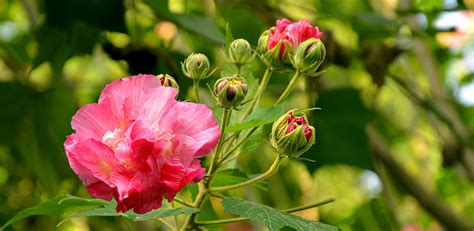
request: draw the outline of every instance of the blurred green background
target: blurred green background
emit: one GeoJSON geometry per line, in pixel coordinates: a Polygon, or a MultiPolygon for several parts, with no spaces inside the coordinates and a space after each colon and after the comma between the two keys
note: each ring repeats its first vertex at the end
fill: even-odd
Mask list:
{"type": "MultiPolygon", "coordinates": [[[[285,162],[278,174],[270,179],[265,189],[249,188],[232,193],[282,209],[310,203],[333,196],[338,200],[318,209],[307,210],[298,214],[349,230],[457,230],[474,222],[474,0],[285,0],[281,1],[225,0],[88,0],[0,0],[0,224],[4,223],[16,213],[58,195],[69,194],[87,197],[87,192],[67,163],[62,144],[71,130],[70,121],[73,114],[82,105],[96,101],[103,86],[112,80],[140,73],[167,73],[175,77],[180,85],[180,99],[189,98],[191,82],[181,74],[180,63],[191,52],[206,53],[215,67],[222,67],[226,22],[231,26],[234,37],[247,39],[255,47],[260,34],[274,24],[276,19],[286,17],[292,20],[307,18],[324,32],[323,40],[328,52],[323,68],[327,72],[319,77],[302,79],[286,105],[290,108],[322,107],[320,111],[312,112],[310,120],[316,128],[316,145],[302,157],[313,159],[316,163],[300,161],[285,162]]],[[[121,218],[76,218],[56,228],[57,218],[37,216],[17,222],[6,230],[145,230],[162,229],[158,222],[131,223],[121,218]]],[[[269,126],[265,126],[246,143],[243,154],[235,165],[249,174],[256,174],[267,168],[273,155],[267,143],[269,126]]],[[[262,107],[271,106],[287,85],[292,73],[277,73],[272,78],[262,101],[262,107]]],[[[225,217],[218,202],[210,200],[206,204],[201,219],[225,217]]],[[[262,230],[263,226],[239,223],[209,229],[242,230],[262,230]]],[[[204,102],[213,105],[205,84],[213,84],[220,71],[201,85],[204,102]]],[[[250,68],[255,78],[261,78],[265,67],[260,61],[255,61],[250,68]]],[[[245,78],[253,78],[247,69],[245,78]]]]}

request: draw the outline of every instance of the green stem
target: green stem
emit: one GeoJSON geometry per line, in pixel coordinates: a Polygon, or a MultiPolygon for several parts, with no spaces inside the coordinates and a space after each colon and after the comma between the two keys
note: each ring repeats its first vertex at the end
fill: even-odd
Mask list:
{"type": "Polygon", "coordinates": [[[200,103],[199,90],[199,82],[201,82],[197,79],[193,79],[193,86],[195,98],[195,101],[198,103],[200,103]]]}
{"type": "MultiPolygon", "coordinates": [[[[239,218],[222,219],[218,220],[206,221],[196,221],[196,224],[201,225],[211,225],[224,224],[238,222],[247,221],[251,219],[243,217],[237,217],[239,218]]],[[[335,200],[334,196],[330,198],[323,201],[303,206],[282,210],[284,212],[291,213],[300,211],[317,207],[336,201],[335,200]]]]}
{"type": "Polygon", "coordinates": [[[296,71],[289,84],[285,90],[279,98],[274,105],[275,106],[277,105],[286,99],[292,91],[296,85],[296,84],[298,80],[301,75],[301,72],[297,71],[296,71]]]}
{"type": "Polygon", "coordinates": [[[229,156],[239,148],[258,128],[259,127],[255,127],[247,133],[245,137],[240,140],[237,144],[232,147],[232,149],[230,149],[230,146],[232,145],[228,145],[226,149],[223,153],[225,153],[223,156],[222,160],[221,158],[221,163],[226,160],[229,156]]]}
{"type": "MultiPolygon", "coordinates": [[[[192,207],[196,208],[200,208],[207,192],[209,187],[209,184],[215,171],[217,170],[222,147],[225,140],[225,129],[230,119],[232,109],[224,109],[221,122],[221,135],[218,141],[217,146],[213,155],[211,164],[207,172],[208,178],[205,184],[201,182],[199,185],[199,192],[194,202],[192,207]]],[[[192,215],[188,216],[181,229],[182,230],[186,230],[189,225],[197,225],[194,221],[198,213],[193,213],[192,215]]]]}
{"type": "Polygon", "coordinates": [[[260,175],[256,177],[243,182],[232,185],[223,186],[219,187],[209,188],[209,191],[214,193],[219,192],[230,190],[243,187],[259,181],[262,180],[266,179],[270,177],[275,173],[276,173],[280,165],[281,161],[284,157],[278,155],[275,159],[273,163],[267,171],[260,175]]]}
{"type": "Polygon", "coordinates": [[[172,200],[175,201],[185,206],[189,207],[193,207],[193,205],[179,198],[176,197],[172,200]]]}
{"type": "Polygon", "coordinates": [[[241,67],[243,66],[239,65],[236,65],[237,69],[237,71],[236,75],[239,77],[242,77],[240,76],[241,72],[241,67]]]}
{"type": "Polygon", "coordinates": [[[248,117],[255,107],[260,98],[265,90],[267,86],[271,75],[272,75],[273,71],[271,68],[267,68],[265,72],[258,88],[256,94],[245,112],[242,117],[241,120],[242,121],[248,117]]]}

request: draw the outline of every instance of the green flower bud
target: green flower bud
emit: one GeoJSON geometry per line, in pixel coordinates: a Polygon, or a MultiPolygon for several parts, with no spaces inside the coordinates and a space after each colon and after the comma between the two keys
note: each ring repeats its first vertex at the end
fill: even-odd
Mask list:
{"type": "Polygon", "coordinates": [[[237,39],[232,42],[228,48],[225,53],[226,61],[235,65],[239,66],[247,64],[251,62],[253,58],[252,51],[251,47],[248,41],[244,39],[237,39]]]}
{"type": "Polygon", "coordinates": [[[217,99],[218,107],[228,108],[237,107],[242,101],[245,97],[247,93],[247,85],[246,81],[242,78],[235,76],[231,77],[225,77],[220,79],[215,83],[214,88],[214,93],[217,99]]]}
{"type": "Polygon", "coordinates": [[[267,30],[262,33],[258,40],[257,51],[258,53],[263,55],[264,54],[268,51],[268,44],[269,34],[272,29],[274,29],[274,27],[271,28],[267,30]]]}
{"type": "Polygon", "coordinates": [[[311,74],[315,73],[324,60],[326,52],[325,47],[323,43],[320,39],[312,38],[305,41],[298,46],[294,54],[290,59],[292,64],[295,69],[303,73],[311,74]]]}
{"type": "Polygon", "coordinates": [[[199,80],[207,78],[210,76],[210,64],[208,58],[204,54],[198,53],[194,53],[190,55],[185,59],[184,63],[181,63],[183,73],[188,77],[192,79],[196,79],[199,80]]]}
{"type": "Polygon", "coordinates": [[[307,116],[305,114],[294,109],[288,112],[273,123],[272,129],[270,137],[270,141],[273,149],[281,155],[286,155],[292,158],[297,158],[309,149],[315,142],[315,129],[308,124],[307,116]]]}
{"type": "Polygon", "coordinates": [[[167,74],[159,74],[161,75],[157,75],[157,77],[160,81],[162,86],[168,87],[179,88],[179,87],[175,79],[171,76],[167,74]]]}

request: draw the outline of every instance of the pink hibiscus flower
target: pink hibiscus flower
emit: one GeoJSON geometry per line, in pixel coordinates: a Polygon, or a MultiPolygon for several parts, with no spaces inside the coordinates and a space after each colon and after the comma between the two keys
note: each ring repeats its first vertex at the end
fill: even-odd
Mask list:
{"type": "Polygon", "coordinates": [[[72,117],[72,127],[76,132],[67,137],[64,146],[70,166],[87,187],[88,192],[95,197],[107,200],[114,198],[117,202],[117,212],[124,212],[130,209],[137,213],[144,213],[161,207],[163,198],[171,202],[178,191],[191,182],[199,182],[206,172],[197,158],[207,155],[215,146],[220,135],[220,130],[211,110],[202,104],[175,101],[179,89],[168,87],[163,87],[158,79],[152,75],[138,75],[114,81],[103,89],[98,102],[84,106],[72,117]]]}
{"type": "Polygon", "coordinates": [[[291,46],[295,48],[300,44],[305,41],[311,38],[315,38],[319,39],[323,34],[317,26],[312,26],[308,20],[304,19],[294,23],[285,18],[276,21],[276,27],[270,30],[267,46],[268,51],[276,46],[277,46],[278,42],[282,41],[280,49],[280,58],[283,59],[285,53],[286,47],[285,41],[288,41],[291,46]]]}

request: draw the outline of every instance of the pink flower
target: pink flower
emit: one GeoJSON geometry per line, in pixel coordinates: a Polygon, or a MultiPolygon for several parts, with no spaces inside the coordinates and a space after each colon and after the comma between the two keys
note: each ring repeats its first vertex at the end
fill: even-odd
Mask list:
{"type": "Polygon", "coordinates": [[[312,26],[308,20],[304,19],[294,23],[285,18],[276,21],[276,27],[270,30],[267,46],[268,51],[269,50],[275,47],[281,40],[280,57],[282,60],[285,54],[286,46],[285,41],[289,42],[289,43],[294,49],[301,43],[311,38],[315,38],[319,39],[323,34],[317,26],[312,26]]]}
{"type": "Polygon", "coordinates": [[[98,103],[88,104],[79,109],[72,119],[72,127],[76,132],[67,137],[64,146],[70,165],[86,186],[89,193],[95,197],[107,200],[114,198],[117,202],[117,212],[124,212],[130,209],[137,213],[144,213],[161,207],[163,198],[171,202],[178,191],[191,182],[198,182],[203,178],[205,171],[197,158],[207,155],[215,146],[220,135],[220,129],[210,109],[206,105],[175,101],[179,89],[168,87],[163,87],[158,79],[152,75],[138,75],[114,81],[103,89],[98,103]]]}

